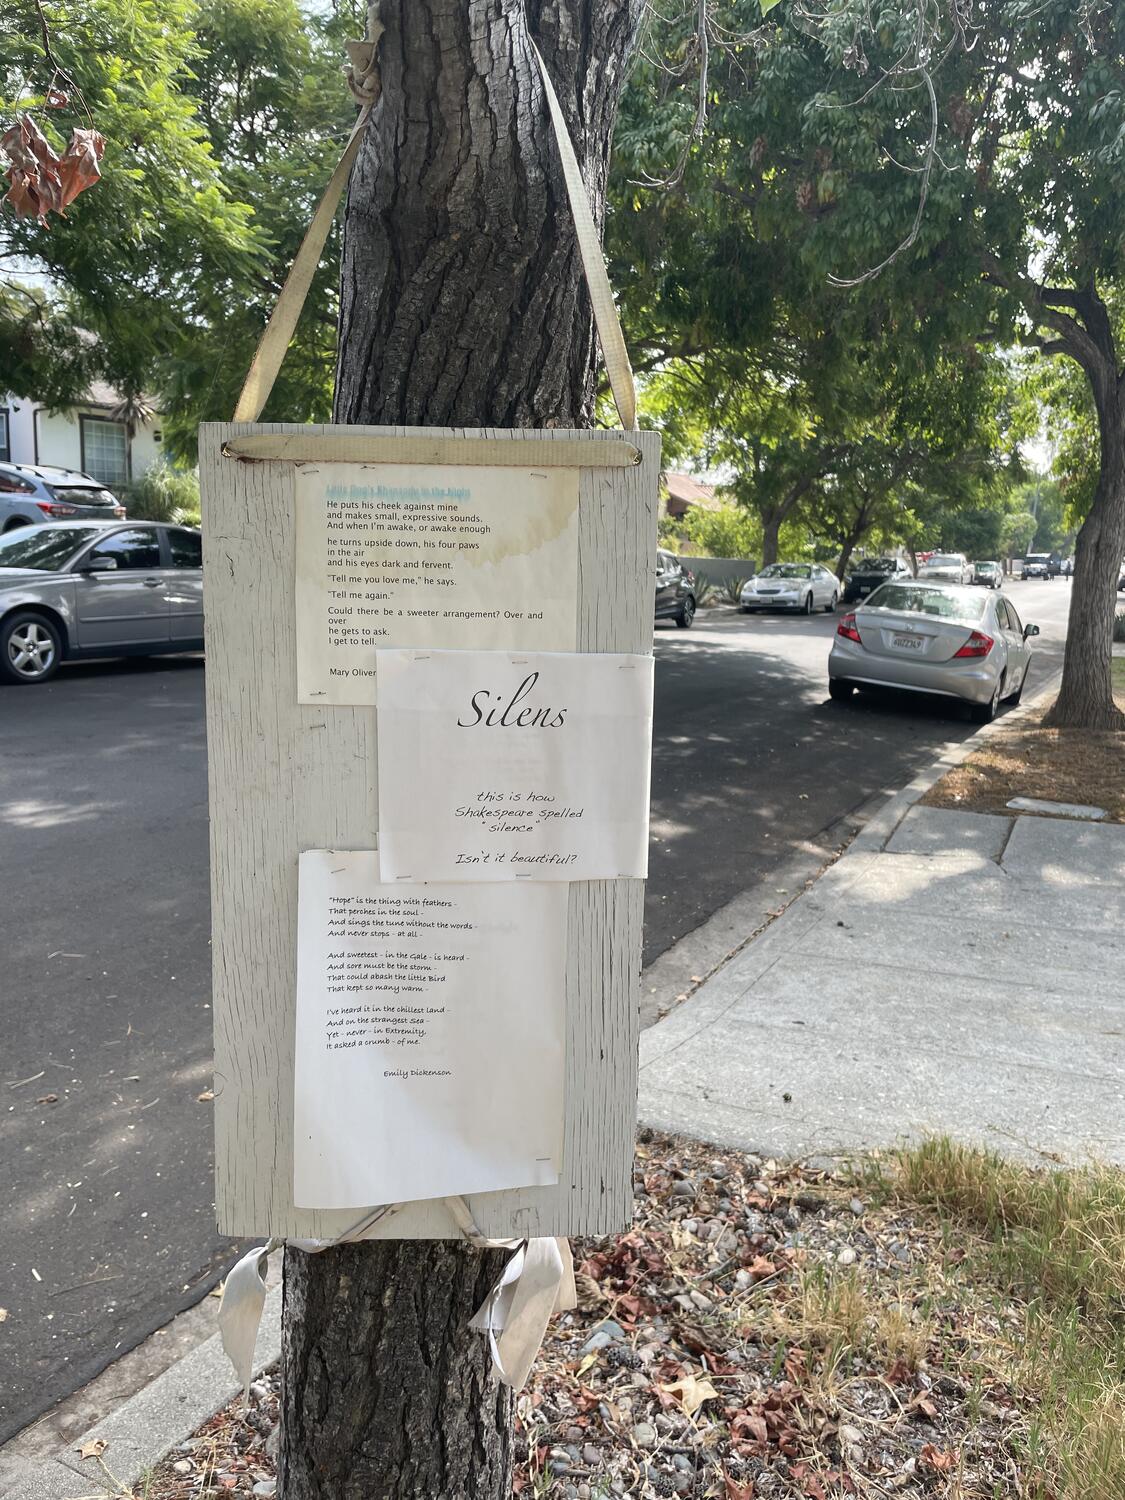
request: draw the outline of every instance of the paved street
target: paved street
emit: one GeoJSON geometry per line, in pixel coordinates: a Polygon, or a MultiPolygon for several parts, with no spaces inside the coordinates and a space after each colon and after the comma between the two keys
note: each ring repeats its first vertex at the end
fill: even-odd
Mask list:
{"type": "MultiPolygon", "coordinates": [[[[960,706],[901,694],[860,695],[844,706],[828,700],[826,660],[837,622],[834,617],[748,616],[727,611],[701,615],[688,633],[662,623],[656,631],[656,704],[652,794],[652,841],[646,903],[645,964],[741,891],[767,877],[807,842],[819,843],[826,831],[881,791],[895,791],[946,742],[970,735],[974,728],[960,706]]],[[[1024,620],[1041,624],[1028,690],[1061,664],[1070,586],[1057,579],[1049,583],[1012,583],[1006,590],[1024,620]]]]}
{"type": "MultiPolygon", "coordinates": [[[[203,666],[197,659],[69,667],[46,689],[0,689],[0,866],[6,875],[6,968],[2,979],[4,1052],[0,1195],[11,1208],[0,1231],[0,1304],[9,1310],[3,1329],[5,1388],[1,1441],[197,1296],[218,1275],[229,1247],[213,1233],[210,1173],[211,1109],[196,1097],[211,1084],[203,666]]],[[[692,632],[658,628],[652,858],[647,910],[646,962],[882,789],[900,786],[941,744],[971,732],[959,711],[896,699],[836,705],[827,700],[825,662],[835,620],[747,616],[703,615],[692,632]]],[[[1059,663],[1069,586],[1056,582],[1012,586],[1016,608],[1045,627],[1030,685],[1059,663]]]]}

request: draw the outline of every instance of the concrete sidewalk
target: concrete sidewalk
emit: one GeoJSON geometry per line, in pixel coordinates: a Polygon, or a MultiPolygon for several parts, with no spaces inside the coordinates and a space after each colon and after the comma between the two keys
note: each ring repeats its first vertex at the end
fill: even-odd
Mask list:
{"type": "Polygon", "coordinates": [[[943,1132],[1033,1160],[1100,1158],[1125,1163],[1125,975],[1125,827],[1029,816],[999,817],[913,806],[869,831],[768,929],[641,1039],[640,1118],[648,1125],[782,1157],[845,1153],[943,1132]]]}

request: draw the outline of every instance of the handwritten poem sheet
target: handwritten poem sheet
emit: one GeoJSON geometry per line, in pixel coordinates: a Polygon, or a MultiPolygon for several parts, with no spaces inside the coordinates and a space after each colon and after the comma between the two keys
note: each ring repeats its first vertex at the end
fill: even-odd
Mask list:
{"type": "Polygon", "coordinates": [[[570,651],[576,646],[578,470],[559,468],[540,471],[505,467],[320,463],[295,466],[298,701],[322,704],[375,704],[375,648],[461,644],[468,648],[570,651]]]}
{"type": "Polygon", "coordinates": [[[557,1183],[564,1117],[564,1030],[568,892],[564,885],[529,885],[507,890],[466,884],[399,887],[380,884],[377,853],[318,851],[300,855],[299,878],[294,1158],[294,1199],[301,1208],[345,1208],[557,1183]]]}
{"type": "Polygon", "coordinates": [[[383,650],[379,652],[377,721],[380,871],[384,881],[572,881],[646,876],[654,660],[642,655],[383,650]]]}

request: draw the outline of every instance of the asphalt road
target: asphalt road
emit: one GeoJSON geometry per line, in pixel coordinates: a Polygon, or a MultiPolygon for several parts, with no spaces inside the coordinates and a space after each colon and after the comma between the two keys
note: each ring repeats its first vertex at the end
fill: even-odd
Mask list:
{"type": "MultiPolygon", "coordinates": [[[[0,1224],[0,1364],[3,1370],[0,1442],[198,1297],[226,1265],[232,1245],[213,1232],[210,1104],[198,1097],[211,1083],[203,663],[197,658],[148,662],[75,665],[41,689],[0,688],[0,860],[6,900],[0,983],[0,1199],[8,1208],[0,1224]]],[[[744,616],[728,613],[701,616],[691,632],[658,627],[652,859],[647,902],[646,962],[881,789],[898,787],[945,741],[971,732],[960,712],[907,699],[829,703],[824,666],[835,620],[744,616]]],[[[1068,584],[1013,585],[1016,608],[1045,626],[1031,685],[1060,660],[1068,584]]]]}

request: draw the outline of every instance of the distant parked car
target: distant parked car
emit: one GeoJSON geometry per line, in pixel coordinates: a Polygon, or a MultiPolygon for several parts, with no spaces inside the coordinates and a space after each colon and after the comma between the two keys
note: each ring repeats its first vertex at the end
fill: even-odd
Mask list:
{"type": "Polygon", "coordinates": [[[1028,554],[1024,557],[1021,573],[1021,580],[1038,579],[1044,579],[1049,580],[1052,575],[1050,554],[1028,554]]]}
{"type": "Polygon", "coordinates": [[[871,593],[883,583],[892,579],[913,577],[909,564],[897,557],[886,556],[862,559],[855,563],[845,582],[842,597],[844,603],[850,603],[871,593]]]}
{"type": "Polygon", "coordinates": [[[164,524],[61,521],[57,524],[29,525],[0,538],[0,680],[31,685],[48,681],[65,659],[200,651],[203,646],[202,546],[199,530],[164,524]]]}
{"type": "Polygon", "coordinates": [[[968,702],[973,719],[984,724],[994,718],[1001,701],[1019,702],[1030,662],[1029,638],[1039,634],[1038,625],[1023,626],[1009,600],[999,593],[996,598],[972,588],[912,581],[887,582],[857,608],[840,620],[829,658],[829,693],[834,700],[847,700],[857,688],[877,686],[951,697],[968,702]]]}
{"type": "Polygon", "coordinates": [[[62,468],[0,463],[0,531],[5,533],[19,527],[62,520],[100,519],[125,519],[126,509],[111,492],[87,474],[62,468]]]}
{"type": "Polygon", "coordinates": [[[976,561],[973,565],[972,583],[982,585],[994,589],[1002,588],[1003,578],[1003,571],[1000,564],[994,561],[976,561]]]}
{"type": "Polygon", "coordinates": [[[777,608],[796,610],[809,615],[819,607],[831,613],[836,609],[839,597],[839,581],[831,571],[819,564],[775,563],[765,567],[743,585],[739,605],[744,612],[777,608]]]}
{"type": "Polygon", "coordinates": [[[656,556],[656,574],[655,619],[670,618],[681,628],[690,628],[696,611],[695,577],[674,554],[658,549],[656,556]]]}
{"type": "Polygon", "coordinates": [[[958,553],[934,553],[927,560],[919,565],[917,579],[933,582],[945,582],[960,585],[972,583],[972,569],[964,554],[958,553]]]}

